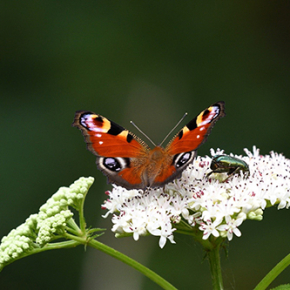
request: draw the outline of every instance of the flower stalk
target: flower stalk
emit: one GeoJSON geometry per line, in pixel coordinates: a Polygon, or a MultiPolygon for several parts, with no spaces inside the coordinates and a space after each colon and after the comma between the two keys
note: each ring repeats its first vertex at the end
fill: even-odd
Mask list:
{"type": "Polygon", "coordinates": [[[212,249],[207,251],[207,255],[209,262],[211,275],[212,281],[212,289],[216,290],[220,290],[224,289],[223,287],[223,283],[221,267],[220,258],[220,243],[217,244],[217,245],[212,248],[212,249]]]}
{"type": "Polygon", "coordinates": [[[170,290],[174,290],[178,289],[176,288],[163,278],[148,268],[118,251],[113,249],[107,245],[103,244],[96,240],[89,240],[88,245],[105,253],[119,260],[133,268],[137,270],[145,276],[149,278],[163,289],[170,290]]]}

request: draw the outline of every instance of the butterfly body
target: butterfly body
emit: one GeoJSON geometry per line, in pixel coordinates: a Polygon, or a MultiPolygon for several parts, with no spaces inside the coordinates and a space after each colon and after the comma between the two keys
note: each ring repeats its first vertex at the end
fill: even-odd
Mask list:
{"type": "Polygon", "coordinates": [[[157,187],[162,186],[180,176],[182,172],[195,157],[197,148],[206,140],[214,124],[217,120],[225,115],[223,102],[219,102],[214,104],[202,112],[185,126],[172,140],[165,148],[158,146],[151,149],[139,138],[119,125],[100,115],[87,111],[77,111],[75,117],[73,125],[81,130],[84,136],[88,149],[97,156],[96,162],[99,169],[108,177],[108,181],[124,187],[128,189],[144,189],[147,187],[157,187]]]}

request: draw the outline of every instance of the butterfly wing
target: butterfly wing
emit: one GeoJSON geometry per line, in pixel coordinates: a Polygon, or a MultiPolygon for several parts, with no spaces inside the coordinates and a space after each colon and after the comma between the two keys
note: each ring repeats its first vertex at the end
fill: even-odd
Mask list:
{"type": "Polygon", "coordinates": [[[88,150],[97,156],[96,162],[99,169],[108,177],[108,181],[128,188],[142,188],[146,187],[142,179],[142,172],[149,149],[145,143],[127,130],[119,125],[100,115],[87,111],[77,111],[72,125],[80,129],[84,137],[88,150]]]}
{"type": "Polygon", "coordinates": [[[180,176],[182,172],[194,158],[198,147],[205,142],[215,122],[225,115],[224,108],[224,102],[219,102],[214,104],[202,112],[182,129],[164,149],[158,146],[151,150],[148,147],[143,141],[122,127],[106,118],[92,112],[84,111],[77,111],[72,125],[82,130],[88,149],[97,156],[97,167],[108,177],[108,181],[124,187],[128,189],[143,189],[149,186],[153,187],[162,186],[167,183],[180,176]]]}
{"type": "Polygon", "coordinates": [[[224,102],[220,101],[212,105],[203,111],[186,125],[172,140],[166,147],[164,151],[164,155],[159,174],[154,179],[152,183],[152,187],[161,186],[179,177],[184,169],[191,163],[196,155],[196,150],[206,141],[209,134],[215,123],[221,118],[225,116],[224,106],[224,102]]]}
{"type": "Polygon", "coordinates": [[[225,105],[222,101],[214,104],[209,107],[203,111],[186,125],[173,139],[167,146],[166,150],[170,155],[174,155],[186,152],[194,151],[198,149],[207,139],[213,127],[217,121],[221,118],[225,116],[225,105]]]}

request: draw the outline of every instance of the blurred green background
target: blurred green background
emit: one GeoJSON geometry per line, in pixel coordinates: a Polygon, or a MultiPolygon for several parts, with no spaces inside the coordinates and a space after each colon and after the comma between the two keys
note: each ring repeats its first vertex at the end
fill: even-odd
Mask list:
{"type": "MultiPolygon", "coordinates": [[[[152,268],[180,289],[211,289],[211,283],[208,265],[199,246],[189,238],[176,235],[176,245],[167,244],[162,251],[158,246],[158,237],[144,237],[136,243],[132,238],[116,239],[110,230],[111,221],[102,219],[100,206],[106,197],[104,191],[111,188],[106,182],[106,178],[96,169],[95,158],[86,148],[81,133],[71,125],[76,110],[93,110],[136,132],[128,122],[133,119],[156,143],[160,142],[186,111],[189,115],[185,123],[216,101],[225,100],[227,116],[217,123],[208,140],[199,151],[200,156],[208,154],[210,148],[223,148],[229,153],[243,154],[243,148],[260,147],[262,155],[274,150],[290,157],[289,117],[290,39],[290,1],[64,1],[27,1],[0,2],[0,65],[1,155],[0,236],[5,235],[38,209],[60,186],[67,186],[80,176],[94,176],[96,180],[86,200],[85,211],[88,225],[108,228],[107,233],[99,239],[152,268]]],[[[160,289],[156,285],[122,263],[94,250],[79,247],[74,249],[48,252],[20,260],[6,267],[0,275],[0,289],[160,289]]],[[[233,239],[229,247],[229,257],[223,259],[223,271],[226,289],[251,289],[283,257],[289,253],[289,212],[285,210],[267,209],[262,222],[246,221],[241,227],[242,237],[233,239]]],[[[289,268],[273,285],[289,282],[289,268]]]]}

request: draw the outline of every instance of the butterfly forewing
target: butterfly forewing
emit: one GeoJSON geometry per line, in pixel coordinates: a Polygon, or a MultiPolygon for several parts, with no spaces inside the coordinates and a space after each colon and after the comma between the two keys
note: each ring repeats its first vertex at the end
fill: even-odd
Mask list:
{"type": "Polygon", "coordinates": [[[124,128],[117,124],[100,115],[87,111],[77,111],[75,117],[73,125],[81,130],[83,134],[89,150],[94,154],[98,156],[109,157],[135,157],[139,156],[141,152],[148,150],[148,146],[141,140],[124,128]]]}
{"type": "Polygon", "coordinates": [[[166,150],[170,154],[175,155],[183,152],[187,152],[195,150],[206,141],[209,134],[215,123],[221,118],[225,116],[224,107],[224,102],[217,102],[202,112],[188,123],[173,139],[167,146],[166,150]]]}

